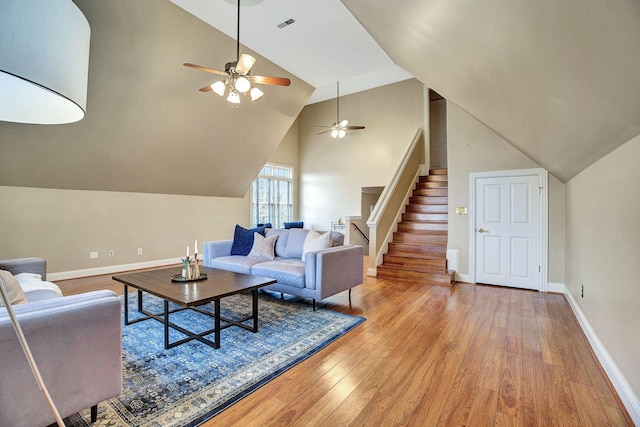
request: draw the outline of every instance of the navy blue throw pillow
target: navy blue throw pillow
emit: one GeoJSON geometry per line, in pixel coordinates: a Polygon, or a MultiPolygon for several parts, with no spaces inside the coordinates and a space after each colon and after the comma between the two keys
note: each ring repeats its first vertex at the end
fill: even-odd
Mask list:
{"type": "Polygon", "coordinates": [[[231,255],[240,255],[245,256],[249,254],[252,248],[254,240],[254,233],[256,232],[263,235],[265,234],[265,227],[259,227],[251,229],[246,229],[238,225],[236,225],[234,233],[234,237],[231,250],[231,255]]]}
{"type": "Polygon", "coordinates": [[[286,222],[284,223],[284,227],[285,229],[298,228],[303,228],[303,222],[301,221],[297,221],[299,222],[286,222]]]}

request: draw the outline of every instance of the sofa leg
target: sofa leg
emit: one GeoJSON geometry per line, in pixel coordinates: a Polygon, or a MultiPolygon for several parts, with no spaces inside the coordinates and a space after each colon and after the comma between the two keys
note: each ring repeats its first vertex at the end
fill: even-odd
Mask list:
{"type": "Polygon", "coordinates": [[[97,415],[98,405],[93,405],[91,408],[91,423],[95,423],[97,420],[97,415]]]}
{"type": "Polygon", "coordinates": [[[284,300],[284,293],[281,292],[280,295],[281,293],[281,299],[284,300]]]}
{"type": "Polygon", "coordinates": [[[316,309],[316,300],[314,299],[312,299],[313,310],[315,313],[316,309]]]}
{"type": "Polygon", "coordinates": [[[351,303],[351,294],[352,288],[349,288],[349,292],[348,294],[349,300],[350,305],[351,303]]]}

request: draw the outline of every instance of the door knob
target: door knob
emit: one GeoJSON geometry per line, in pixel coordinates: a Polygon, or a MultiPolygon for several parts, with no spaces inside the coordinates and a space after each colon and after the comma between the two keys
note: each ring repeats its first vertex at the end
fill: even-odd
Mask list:
{"type": "Polygon", "coordinates": [[[487,233],[490,231],[482,228],[479,228],[476,230],[480,233],[487,233]]]}

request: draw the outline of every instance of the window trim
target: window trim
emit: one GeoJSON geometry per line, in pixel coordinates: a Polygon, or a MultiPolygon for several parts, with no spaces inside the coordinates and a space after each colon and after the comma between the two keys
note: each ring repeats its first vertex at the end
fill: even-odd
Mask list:
{"type": "Polygon", "coordinates": [[[251,227],[254,227],[258,224],[254,222],[254,185],[256,180],[260,178],[274,180],[289,182],[291,185],[291,221],[295,220],[296,204],[295,174],[296,172],[294,166],[271,162],[266,162],[260,169],[259,173],[253,180],[249,189],[249,199],[250,219],[251,227]],[[281,168],[291,170],[291,177],[286,177],[278,176],[273,174],[269,175],[265,175],[261,174],[262,170],[267,166],[274,168],[281,168]]]}

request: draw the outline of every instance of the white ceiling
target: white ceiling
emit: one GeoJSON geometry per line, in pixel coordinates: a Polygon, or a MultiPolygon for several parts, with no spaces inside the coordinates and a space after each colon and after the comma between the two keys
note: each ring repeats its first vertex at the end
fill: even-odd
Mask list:
{"type": "MultiPolygon", "coordinates": [[[[316,88],[306,104],[336,98],[336,82],[340,81],[340,95],[345,95],[411,78],[411,75],[395,64],[353,16],[340,0],[263,0],[253,5],[257,0],[242,0],[249,4],[241,7],[240,39],[241,43],[316,88]],[[282,29],[278,28],[278,24],[292,18],[296,22],[282,29]]],[[[237,35],[237,6],[233,0],[169,0],[235,40],[237,35]]],[[[220,70],[224,70],[224,64],[199,64],[220,70]]],[[[235,60],[235,51],[229,51],[229,61],[235,60]]],[[[259,62],[254,68],[254,73],[259,74],[259,62]]]]}

